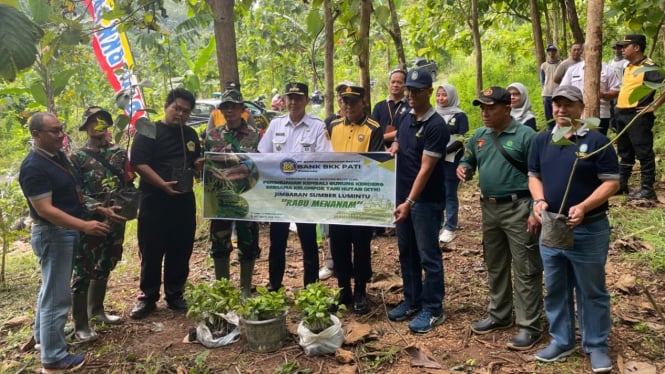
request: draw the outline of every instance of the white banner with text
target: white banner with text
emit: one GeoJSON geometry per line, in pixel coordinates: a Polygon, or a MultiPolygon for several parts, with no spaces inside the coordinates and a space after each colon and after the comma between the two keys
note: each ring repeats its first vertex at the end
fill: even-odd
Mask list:
{"type": "Polygon", "coordinates": [[[207,219],[227,219],[266,222],[299,222],[392,227],[393,211],[395,204],[395,162],[388,152],[367,153],[216,153],[206,152],[205,159],[203,189],[203,217],[207,219]]]}

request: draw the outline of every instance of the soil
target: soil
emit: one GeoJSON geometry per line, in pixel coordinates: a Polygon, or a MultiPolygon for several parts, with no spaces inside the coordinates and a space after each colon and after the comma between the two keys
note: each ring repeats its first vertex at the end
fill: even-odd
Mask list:
{"type": "MultiPolygon", "coordinates": [[[[447,320],[427,335],[414,335],[409,333],[406,322],[389,322],[385,312],[402,300],[401,289],[370,288],[371,313],[360,317],[349,311],[341,311],[341,321],[349,334],[349,325],[362,332],[361,324],[368,328],[364,339],[343,346],[338,360],[334,355],[307,357],[300,346],[295,332],[298,321],[296,311],[290,311],[287,320],[289,338],[279,350],[269,353],[255,353],[246,349],[246,337],[227,347],[208,350],[199,344],[183,342],[194,323],[183,314],[171,312],[161,300],[155,313],[142,320],[130,320],[129,313],[134,305],[138,281],[138,259],[136,247],[128,246],[125,251],[124,265],[112,273],[108,294],[110,310],[123,316],[124,324],[117,326],[99,326],[100,339],[86,345],[76,345],[72,351],[92,353],[92,358],[83,371],[89,373],[328,373],[440,373],[455,372],[478,373],[570,373],[591,372],[589,361],[578,344],[576,352],[563,363],[542,364],[535,361],[533,355],[550,342],[546,333],[534,349],[526,351],[512,351],[506,348],[507,340],[517,332],[516,328],[479,336],[470,332],[469,323],[485,317],[487,304],[487,282],[481,247],[480,214],[477,189],[468,184],[460,190],[460,227],[454,241],[442,247],[444,258],[446,293],[444,305],[447,320]],[[430,359],[420,360],[413,357],[420,351],[430,359]],[[428,362],[433,367],[416,366],[428,362]],[[351,359],[351,363],[342,363],[343,358],[351,359]]],[[[613,328],[610,338],[610,353],[616,374],[630,368],[636,374],[643,365],[655,366],[653,373],[665,373],[665,344],[664,323],[644,290],[649,290],[657,306],[665,304],[665,290],[663,278],[642,267],[624,261],[620,249],[612,248],[607,267],[608,287],[612,295],[612,314],[613,328]],[[633,276],[641,279],[641,284],[634,285],[626,276],[633,276]]],[[[383,235],[372,240],[374,277],[400,276],[395,236],[383,235]]],[[[286,273],[284,283],[289,295],[302,287],[302,260],[297,235],[292,233],[289,238],[286,273]]],[[[207,242],[202,232],[191,261],[190,282],[210,282],[215,275],[207,253],[207,242]]],[[[261,245],[263,251],[255,269],[254,285],[267,285],[268,224],[261,225],[261,245]]],[[[233,283],[238,283],[238,263],[234,261],[231,271],[233,283]]],[[[335,278],[323,281],[332,286],[336,285],[335,278]]],[[[640,248],[640,243],[632,242],[633,248],[640,248]]],[[[23,354],[38,355],[34,350],[23,354]]],[[[612,205],[621,203],[613,198],[612,205]]]]}

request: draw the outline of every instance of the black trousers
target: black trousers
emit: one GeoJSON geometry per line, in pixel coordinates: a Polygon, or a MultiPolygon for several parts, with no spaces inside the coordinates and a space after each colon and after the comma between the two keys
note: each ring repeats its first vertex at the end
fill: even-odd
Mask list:
{"type": "MultiPolygon", "coordinates": [[[[269,275],[270,287],[275,290],[281,288],[284,274],[286,257],[285,253],[289,231],[289,222],[271,222],[270,227],[269,275]]],[[[316,239],[316,224],[300,223],[296,223],[299,237],[303,254],[304,278],[304,286],[318,281],[318,249],[316,239]]]]}
{"type": "Polygon", "coordinates": [[[162,275],[162,262],[164,265],[164,290],[166,302],[180,298],[183,294],[183,289],[189,273],[189,263],[193,248],[193,244],[196,225],[195,211],[196,207],[193,193],[176,196],[145,196],[141,201],[138,220],[138,239],[141,261],[140,288],[143,294],[138,299],[153,303],[159,300],[162,275]]]}
{"type": "Polygon", "coordinates": [[[350,287],[350,278],[354,278],[356,284],[365,284],[369,282],[372,274],[371,257],[371,245],[373,227],[342,225],[330,225],[329,230],[332,258],[333,256],[334,272],[338,279],[339,288],[350,287]]]}
{"type": "MultiPolygon", "coordinates": [[[[620,157],[621,173],[622,178],[629,179],[632,169],[636,159],[640,162],[641,174],[641,186],[652,189],[655,182],[655,171],[656,167],[655,158],[655,154],[653,148],[653,134],[652,130],[654,125],[655,117],[653,113],[645,113],[635,121],[624,135],[619,138],[617,142],[618,156],[620,157]]],[[[618,111],[616,119],[617,129],[620,133],[626,126],[634,117],[637,112],[624,112],[618,111]]]]}

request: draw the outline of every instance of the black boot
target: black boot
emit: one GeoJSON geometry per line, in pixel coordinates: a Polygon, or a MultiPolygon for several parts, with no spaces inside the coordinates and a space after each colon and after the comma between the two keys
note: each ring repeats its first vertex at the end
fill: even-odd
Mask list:
{"type": "Polygon", "coordinates": [[[353,306],[353,312],[360,315],[367,314],[370,310],[367,298],[366,289],[366,283],[356,283],[355,286],[353,298],[354,301],[353,306]]]}
{"type": "Polygon", "coordinates": [[[634,193],[629,195],[628,198],[630,200],[648,200],[657,201],[657,196],[652,186],[642,186],[642,188],[638,191],[634,193]]]}
{"type": "Polygon", "coordinates": [[[629,181],[632,171],[633,165],[626,165],[622,164],[620,167],[620,189],[614,195],[620,195],[629,194],[629,181]]]}

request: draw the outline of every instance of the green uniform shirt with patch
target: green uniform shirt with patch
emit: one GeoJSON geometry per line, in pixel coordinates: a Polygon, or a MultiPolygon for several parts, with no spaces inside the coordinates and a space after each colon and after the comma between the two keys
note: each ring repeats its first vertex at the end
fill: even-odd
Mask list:
{"type": "MultiPolygon", "coordinates": [[[[528,176],[511,165],[496,147],[492,138],[493,130],[487,127],[483,127],[476,130],[467,143],[464,155],[459,164],[475,171],[478,167],[479,177],[479,185],[482,195],[492,197],[499,197],[522,191],[528,191],[528,176]]],[[[528,163],[528,158],[533,138],[536,134],[534,130],[512,119],[510,125],[497,136],[503,147],[512,158],[526,167],[528,163]]]]}

